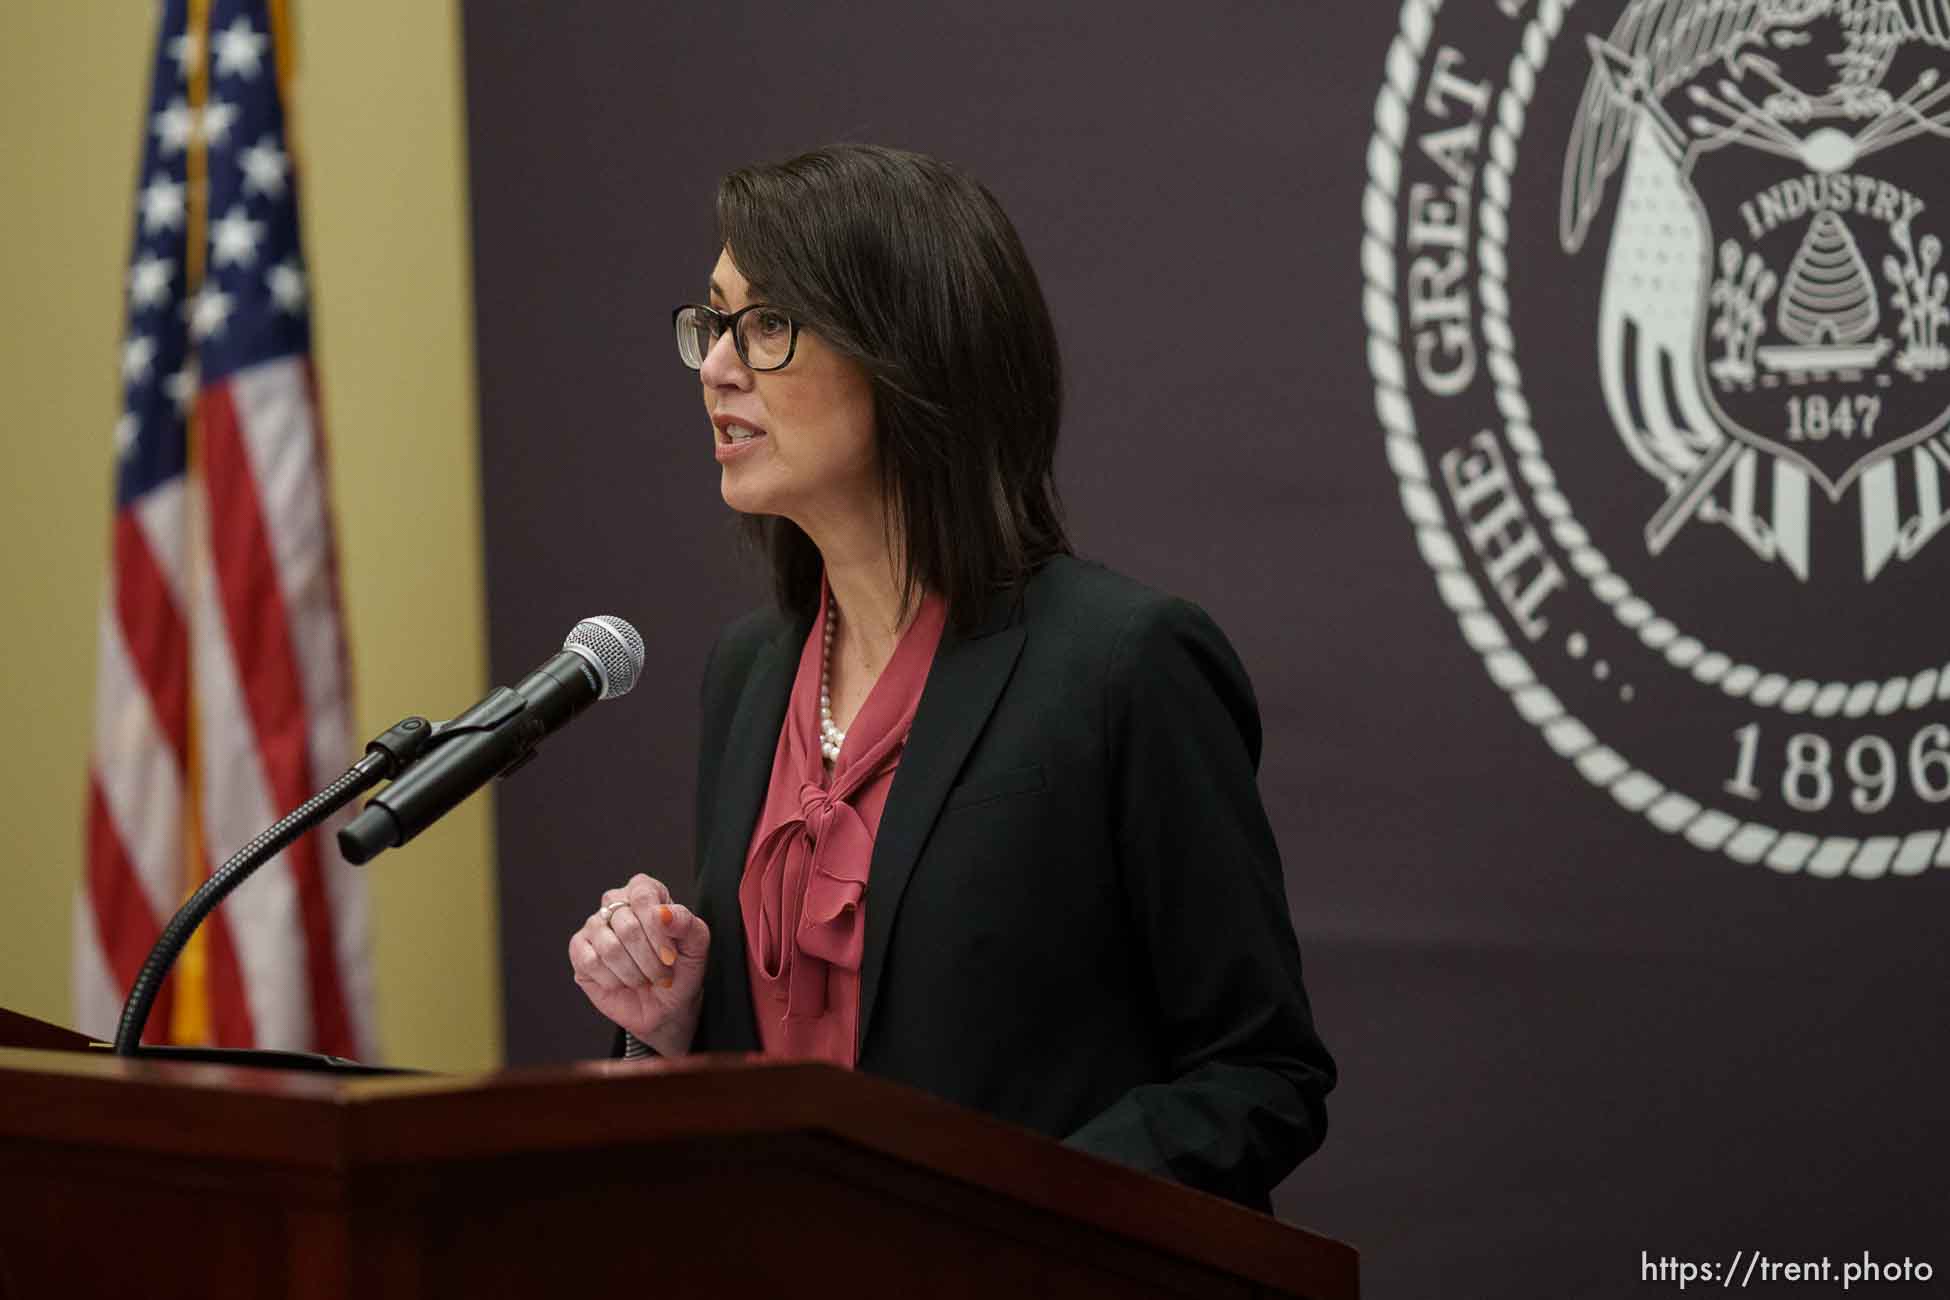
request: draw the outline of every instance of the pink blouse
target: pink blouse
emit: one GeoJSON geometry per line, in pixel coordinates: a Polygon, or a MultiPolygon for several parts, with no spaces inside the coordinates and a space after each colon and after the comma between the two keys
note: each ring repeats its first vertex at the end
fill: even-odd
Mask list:
{"type": "Polygon", "coordinates": [[[945,604],[929,593],[854,719],[829,778],[819,748],[819,692],[828,592],[822,577],[821,610],[805,642],[775,756],[767,795],[753,835],[739,893],[754,1007],[762,1049],[768,1055],[818,1059],[851,1068],[856,1062],[859,980],[864,937],[864,898],[878,824],[945,624],[945,604]]]}

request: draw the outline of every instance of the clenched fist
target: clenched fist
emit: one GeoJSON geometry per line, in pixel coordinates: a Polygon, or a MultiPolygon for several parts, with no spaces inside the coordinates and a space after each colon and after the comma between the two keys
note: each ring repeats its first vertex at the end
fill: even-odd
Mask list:
{"type": "Polygon", "coordinates": [[[687,1054],[696,1031],[710,937],[707,924],[673,899],[662,881],[637,873],[624,887],[604,892],[601,904],[569,941],[569,956],[577,984],[601,1014],[665,1057],[687,1054]]]}

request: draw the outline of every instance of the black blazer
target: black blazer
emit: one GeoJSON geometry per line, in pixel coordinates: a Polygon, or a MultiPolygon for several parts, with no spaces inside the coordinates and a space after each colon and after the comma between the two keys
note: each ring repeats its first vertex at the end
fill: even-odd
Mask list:
{"type": "MultiPolygon", "coordinates": [[[[1201,610],[1086,562],[1059,556],[1028,583],[1019,608],[1000,609],[972,636],[943,635],[882,817],[870,869],[861,988],[859,1067],[1142,1169],[1264,1209],[1270,1189],[1321,1142],[1335,1066],[1313,1029],[1277,849],[1255,786],[1261,731],[1250,681],[1224,636],[1201,610]]],[[[732,624],[718,640],[704,672],[696,908],[713,934],[695,1051],[759,1050],[737,892],[808,625],[763,610],[732,624]]]]}

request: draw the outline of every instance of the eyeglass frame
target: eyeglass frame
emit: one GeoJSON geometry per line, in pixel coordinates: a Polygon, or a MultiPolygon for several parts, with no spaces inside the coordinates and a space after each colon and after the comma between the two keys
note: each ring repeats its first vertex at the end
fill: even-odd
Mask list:
{"type": "MultiPolygon", "coordinates": [[[[733,313],[725,313],[706,304],[688,303],[679,305],[672,310],[673,336],[678,318],[686,311],[695,310],[705,312],[718,323],[720,339],[727,332],[733,338],[735,350],[742,364],[755,373],[770,373],[784,368],[794,360],[801,324],[793,314],[776,305],[762,302],[750,304],[733,313]],[[751,312],[769,309],[784,317],[790,329],[785,358],[775,365],[761,367],[752,364],[738,327],[741,319],[751,312]]],[[[702,360],[694,368],[685,360],[688,369],[702,370],[702,360]]],[[[680,361],[684,357],[680,347],[680,361]]]]}

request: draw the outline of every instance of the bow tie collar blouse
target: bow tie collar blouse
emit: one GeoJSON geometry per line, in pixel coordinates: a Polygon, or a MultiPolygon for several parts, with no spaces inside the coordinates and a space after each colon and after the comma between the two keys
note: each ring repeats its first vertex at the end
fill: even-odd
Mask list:
{"type": "Polygon", "coordinates": [[[804,643],[775,755],[767,795],[752,837],[738,894],[745,935],[748,971],[761,1044],[765,1054],[822,1060],[850,1068],[855,1065],[867,883],[878,825],[945,625],[945,605],[936,594],[928,593],[850,727],[831,773],[821,758],[819,701],[824,635],[831,607],[823,579],[820,611],[804,643]]]}

